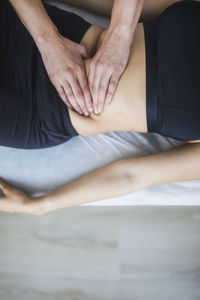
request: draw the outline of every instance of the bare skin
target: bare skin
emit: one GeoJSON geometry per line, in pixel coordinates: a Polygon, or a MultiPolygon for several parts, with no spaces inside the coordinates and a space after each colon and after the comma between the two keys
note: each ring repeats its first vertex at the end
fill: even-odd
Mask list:
{"type": "MultiPolygon", "coordinates": [[[[146,118],[145,71],[145,51],[144,42],[143,25],[139,24],[136,29],[130,55],[128,64],[118,84],[112,103],[106,106],[103,112],[99,115],[91,113],[89,117],[83,117],[71,110],[69,110],[72,123],[80,135],[92,135],[104,132],[121,130],[130,131],[147,132],[146,118]]],[[[95,47],[99,48],[104,38],[105,32],[101,27],[91,27],[82,39],[81,43],[86,46],[88,52],[93,52],[95,47]],[[89,45],[88,40],[93,42],[89,45]],[[93,35],[93,41],[91,38],[93,35]]],[[[90,60],[85,60],[86,69],[88,72],[90,60]]]]}
{"type": "Polygon", "coordinates": [[[91,61],[89,68],[88,80],[93,99],[94,112],[97,114],[102,112],[104,107],[105,101],[108,105],[113,100],[113,96],[120,78],[126,67],[129,58],[131,45],[133,40],[135,29],[137,24],[144,4],[144,0],[115,0],[113,4],[110,24],[108,29],[105,34],[102,42],[91,61]]]}
{"type": "MultiPolygon", "coordinates": [[[[100,0],[102,1],[96,0],[58,0],[61,2],[73,5],[90,11],[107,17],[111,17],[112,8],[113,6],[114,0],[100,0]]],[[[140,20],[141,22],[151,20],[162,13],[168,6],[176,2],[182,1],[180,0],[145,0],[144,3],[141,13],[140,20]]]]}
{"type": "MultiPolygon", "coordinates": [[[[105,107],[104,111],[99,115],[91,113],[89,117],[84,117],[69,109],[70,117],[73,125],[80,135],[92,135],[112,131],[126,131],[147,132],[146,105],[146,82],[145,49],[144,31],[143,24],[139,23],[136,28],[130,54],[129,60],[126,68],[120,80],[113,98],[112,103],[105,107]]],[[[100,27],[92,26],[84,36],[81,42],[87,49],[90,54],[98,49],[103,41],[106,31],[100,27]]],[[[90,59],[85,60],[86,71],[88,72],[89,69],[90,59]]],[[[187,143],[195,143],[200,142],[200,140],[196,140],[192,141],[187,141],[187,143]]]]}
{"type": "Polygon", "coordinates": [[[44,196],[36,198],[32,198],[25,193],[7,184],[4,180],[0,179],[0,184],[3,194],[0,198],[0,211],[8,212],[12,213],[16,212],[36,215],[42,215],[52,211],[91,202],[120,196],[134,192],[151,186],[165,183],[190,181],[200,179],[200,143],[194,144],[186,144],[168,151],[144,157],[125,159],[120,160],[93,172],[44,196]]]}
{"type": "Polygon", "coordinates": [[[71,41],[60,34],[58,30],[49,17],[43,5],[41,0],[10,0],[17,13],[33,38],[41,54],[47,72],[52,83],[55,87],[59,95],[69,108],[73,109],[79,113],[87,115],[93,111],[97,114],[102,113],[105,103],[111,102],[119,79],[125,68],[129,57],[130,49],[134,34],[134,31],[143,7],[144,0],[114,0],[112,7],[111,21],[103,43],[94,56],[91,63],[88,78],[87,78],[84,66],[83,59],[88,57],[86,50],[83,46],[71,41]]]}
{"type": "MultiPolygon", "coordinates": [[[[58,189],[51,193],[41,197],[35,198],[31,198],[25,193],[7,184],[4,180],[0,179],[0,187],[3,192],[0,203],[0,210],[7,212],[21,212],[30,214],[41,215],[54,210],[108,198],[121,196],[147,187],[164,183],[189,181],[200,179],[200,141],[188,141],[185,145],[166,151],[156,154],[143,157],[124,159],[118,161],[111,164],[58,189]]],[[[138,24],[136,30],[129,60],[127,67],[121,78],[114,96],[114,101],[105,110],[101,115],[97,116],[92,113],[89,118],[79,116],[76,112],[69,110],[71,119],[74,126],[79,133],[83,135],[89,135],[114,130],[119,130],[147,132],[145,89],[146,84],[145,79],[145,62],[144,39],[144,33],[142,24],[138,24]]],[[[95,52],[100,46],[105,34],[103,29],[99,27],[93,26],[88,31],[83,38],[82,43],[88,50],[91,53],[95,52]]],[[[87,70],[91,61],[87,60],[85,62],[87,70]]]]}
{"type": "Polygon", "coordinates": [[[32,36],[41,54],[43,61],[45,67],[52,83],[55,87],[62,100],[71,108],[72,108],[81,114],[88,114],[88,110],[92,111],[93,109],[92,100],[88,85],[83,62],[83,58],[88,57],[86,50],[83,46],[63,37],[49,17],[41,1],[42,0],[10,0],[10,1],[24,25],[32,36]]]}

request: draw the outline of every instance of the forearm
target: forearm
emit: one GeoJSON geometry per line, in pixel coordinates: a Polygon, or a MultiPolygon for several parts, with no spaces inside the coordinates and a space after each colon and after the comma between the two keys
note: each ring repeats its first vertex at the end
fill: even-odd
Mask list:
{"type": "Polygon", "coordinates": [[[200,143],[195,143],[193,144],[186,144],[182,146],[177,147],[167,151],[162,152],[149,156],[141,158],[140,163],[140,167],[143,171],[142,176],[139,180],[141,183],[141,187],[144,188],[160,184],[174,182],[182,182],[187,181],[196,180],[200,179],[200,143]]]}
{"type": "Polygon", "coordinates": [[[133,183],[133,173],[136,173],[136,167],[131,159],[132,165],[130,165],[130,159],[125,159],[113,163],[103,168],[101,168],[87,175],[48,194],[36,199],[42,204],[42,208],[46,211],[50,211],[56,209],[78,205],[86,203],[119,196],[134,191],[134,183],[136,187],[136,179],[133,183]]]}
{"type": "Polygon", "coordinates": [[[137,24],[141,14],[142,9],[144,5],[144,0],[115,0],[113,6],[111,18],[111,22],[109,28],[109,30],[114,31],[119,31],[121,35],[121,39],[127,38],[129,40],[130,44],[131,45],[136,27],[137,24]]]}
{"type": "Polygon", "coordinates": [[[47,195],[38,198],[39,203],[44,211],[49,211],[57,209],[110,198],[117,197],[127,194],[155,185],[164,183],[188,181],[200,179],[200,143],[196,144],[188,144],[160,153],[144,157],[124,159],[109,165],[79,179],[47,195]]]}
{"type": "Polygon", "coordinates": [[[41,1],[39,0],[9,0],[10,2],[13,6],[22,22],[30,33],[35,41],[38,47],[42,47],[42,43],[43,45],[47,39],[55,40],[58,36],[58,32],[56,27],[49,17],[41,1]]]}

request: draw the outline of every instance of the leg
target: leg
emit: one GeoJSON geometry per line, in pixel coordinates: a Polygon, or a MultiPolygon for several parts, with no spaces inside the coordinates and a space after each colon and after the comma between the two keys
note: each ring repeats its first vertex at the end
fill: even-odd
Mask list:
{"type": "Polygon", "coordinates": [[[90,11],[95,13],[109,17],[110,17],[113,4],[114,0],[100,0],[102,1],[96,0],[58,0],[61,2],[79,7],[90,11]]]}
{"type": "MultiPolygon", "coordinates": [[[[61,2],[77,6],[86,9],[95,13],[110,17],[114,0],[100,0],[102,1],[96,0],[58,0],[61,2]]],[[[180,1],[182,0],[144,0],[144,5],[141,16],[140,20],[141,22],[153,19],[154,18],[163,12],[167,7],[176,2],[180,1]]]]}
{"type": "Polygon", "coordinates": [[[182,1],[180,0],[145,0],[144,3],[144,5],[140,19],[140,23],[141,22],[149,21],[155,18],[161,14],[165,9],[174,3],[177,2],[182,1]]]}

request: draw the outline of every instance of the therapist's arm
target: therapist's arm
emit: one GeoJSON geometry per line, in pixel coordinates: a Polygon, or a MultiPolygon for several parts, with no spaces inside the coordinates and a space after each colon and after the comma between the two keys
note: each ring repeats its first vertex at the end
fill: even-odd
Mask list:
{"type": "Polygon", "coordinates": [[[84,46],[65,38],[59,33],[57,28],[49,17],[41,1],[39,0],[9,0],[23,23],[32,36],[41,54],[47,72],[52,83],[55,87],[62,100],[65,102],[68,107],[72,108],[81,114],[88,113],[92,108],[92,102],[83,61],[83,58],[87,58],[86,50],[84,46]]]}
{"type": "Polygon", "coordinates": [[[105,35],[102,43],[94,57],[92,58],[90,66],[88,79],[93,101],[94,110],[97,114],[102,112],[105,103],[111,103],[115,91],[121,75],[124,71],[129,59],[130,50],[134,35],[135,30],[144,4],[144,0],[115,0],[113,6],[110,25],[105,35]]]}
{"type": "Polygon", "coordinates": [[[5,211],[14,210],[18,212],[22,212],[41,215],[50,211],[96,201],[124,195],[152,186],[165,183],[189,181],[200,179],[200,143],[187,144],[156,154],[148,156],[135,158],[125,159],[120,160],[87,175],[48,194],[37,198],[30,198],[24,193],[10,186],[2,180],[0,180],[0,187],[3,191],[4,195],[0,200],[0,210],[5,211]]]}

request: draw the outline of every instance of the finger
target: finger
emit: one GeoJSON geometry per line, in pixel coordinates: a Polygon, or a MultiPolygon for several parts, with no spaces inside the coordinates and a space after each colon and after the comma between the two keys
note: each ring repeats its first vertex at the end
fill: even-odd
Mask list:
{"type": "Polygon", "coordinates": [[[98,92],[99,86],[101,79],[103,71],[104,70],[100,67],[96,67],[94,77],[94,81],[92,90],[93,102],[94,111],[97,115],[98,113],[98,92]]]}
{"type": "Polygon", "coordinates": [[[6,199],[5,195],[3,191],[3,188],[2,188],[0,183],[0,199],[1,201],[5,199],[6,199]]]}
{"type": "MultiPolygon", "coordinates": [[[[94,78],[95,70],[94,63],[91,62],[89,66],[89,67],[88,82],[90,91],[92,95],[93,87],[94,78]]],[[[93,95],[92,96],[93,98],[93,95]]]]}
{"type": "Polygon", "coordinates": [[[86,73],[82,72],[83,73],[79,74],[78,78],[78,82],[79,82],[81,88],[84,95],[86,105],[89,112],[92,112],[93,110],[92,100],[86,77],[86,73]]]}
{"type": "MultiPolygon", "coordinates": [[[[0,203],[4,200],[6,200],[6,198],[5,194],[1,193],[0,194],[0,203]]],[[[0,210],[1,210],[1,209],[0,208],[0,210]]]]}
{"type": "Polygon", "coordinates": [[[85,59],[89,57],[86,47],[82,45],[78,44],[79,46],[79,50],[82,57],[83,58],[85,59]]]}
{"type": "Polygon", "coordinates": [[[69,101],[67,99],[66,104],[68,107],[69,108],[73,110],[73,108],[69,101]]]}
{"type": "Polygon", "coordinates": [[[0,189],[3,191],[4,195],[7,187],[7,186],[6,182],[1,178],[0,179],[0,189]]]}
{"type": "Polygon", "coordinates": [[[15,188],[13,188],[8,184],[1,178],[0,179],[0,187],[3,192],[5,196],[8,196],[12,194],[14,189],[15,188]]]}
{"type": "Polygon", "coordinates": [[[73,92],[69,83],[67,82],[69,81],[65,81],[63,85],[63,88],[65,92],[69,102],[70,102],[71,105],[74,109],[76,111],[80,114],[83,115],[83,112],[81,108],[75,98],[73,92]]]}
{"type": "Polygon", "coordinates": [[[70,79],[69,77],[69,83],[73,92],[75,98],[80,107],[84,114],[88,116],[89,115],[85,102],[84,96],[81,88],[78,82],[78,80],[71,77],[70,79]]]}
{"type": "Polygon", "coordinates": [[[116,77],[112,76],[110,80],[107,93],[106,98],[106,103],[109,104],[113,101],[112,100],[115,90],[116,90],[119,78],[115,76],[116,77]]]}
{"type": "Polygon", "coordinates": [[[107,90],[108,92],[109,83],[112,73],[108,73],[107,71],[107,73],[102,75],[101,80],[99,85],[98,96],[98,113],[101,113],[103,110],[106,98],[107,90]]]}
{"type": "Polygon", "coordinates": [[[58,93],[60,97],[63,101],[69,108],[73,109],[72,105],[70,103],[67,98],[64,90],[62,86],[58,85],[55,86],[58,93]]]}

